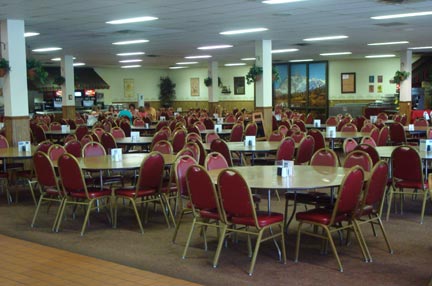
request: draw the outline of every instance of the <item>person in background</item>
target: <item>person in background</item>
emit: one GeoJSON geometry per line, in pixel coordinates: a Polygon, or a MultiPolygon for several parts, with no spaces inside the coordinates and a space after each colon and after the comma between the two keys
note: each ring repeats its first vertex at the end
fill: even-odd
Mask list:
{"type": "Polygon", "coordinates": [[[135,104],[131,103],[129,105],[129,110],[133,117],[138,117],[139,115],[138,116],[138,111],[135,106],[135,104]]]}
{"type": "Polygon", "coordinates": [[[117,114],[117,112],[114,107],[113,105],[110,105],[108,109],[109,110],[104,113],[107,115],[111,115],[113,116],[117,114]]]}
{"type": "Polygon", "coordinates": [[[152,121],[156,120],[156,109],[152,107],[151,107],[149,102],[146,102],[144,106],[144,109],[147,114],[147,116],[151,118],[152,121]]]}
{"type": "Polygon", "coordinates": [[[92,107],[92,110],[91,115],[96,117],[96,118],[100,115],[100,111],[98,105],[97,107],[96,105],[92,107]]]}
{"type": "Polygon", "coordinates": [[[147,113],[142,105],[140,108],[139,106],[138,113],[139,117],[143,119],[146,117],[147,117],[147,113]]]}
{"type": "Polygon", "coordinates": [[[119,118],[124,117],[130,118],[129,119],[131,124],[132,124],[133,118],[132,114],[130,110],[131,109],[127,109],[125,108],[119,112],[118,115],[119,118]]]}

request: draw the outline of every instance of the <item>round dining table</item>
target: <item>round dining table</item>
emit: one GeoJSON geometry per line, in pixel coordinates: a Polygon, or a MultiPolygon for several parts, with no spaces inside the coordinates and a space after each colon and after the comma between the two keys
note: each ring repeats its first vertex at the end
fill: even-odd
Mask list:
{"type": "Polygon", "coordinates": [[[370,132],[334,132],[336,133],[332,136],[328,136],[327,132],[323,131],[325,132],[322,132],[323,136],[330,141],[330,148],[333,149],[334,149],[335,143],[334,145],[335,140],[344,140],[347,138],[360,139],[365,136],[370,136],[370,132]]]}
{"type": "Polygon", "coordinates": [[[31,159],[36,149],[36,146],[32,145],[31,146],[31,150],[29,151],[23,151],[19,150],[17,146],[14,147],[0,148],[0,159],[2,159],[3,165],[3,171],[6,171],[7,161],[7,159],[31,159]]]}
{"type": "Polygon", "coordinates": [[[147,147],[151,145],[153,140],[153,137],[149,136],[147,137],[132,137],[116,138],[115,140],[117,145],[120,146],[124,146],[126,147],[126,151],[129,151],[131,147],[136,146],[138,146],[147,147]]]}

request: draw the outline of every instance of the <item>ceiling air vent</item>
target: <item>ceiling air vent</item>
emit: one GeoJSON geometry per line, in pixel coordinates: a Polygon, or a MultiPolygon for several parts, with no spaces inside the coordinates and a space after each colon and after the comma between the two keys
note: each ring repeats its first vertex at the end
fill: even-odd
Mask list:
{"type": "Polygon", "coordinates": [[[125,29],[127,30],[121,30],[113,32],[116,34],[134,34],[141,33],[140,31],[132,30],[131,30],[125,29]]]}
{"type": "Polygon", "coordinates": [[[309,43],[297,43],[295,44],[294,45],[294,46],[298,46],[302,47],[312,45],[309,43]]]}
{"type": "Polygon", "coordinates": [[[147,55],[145,56],[147,57],[153,58],[160,57],[160,55],[151,54],[149,54],[147,55]]]}

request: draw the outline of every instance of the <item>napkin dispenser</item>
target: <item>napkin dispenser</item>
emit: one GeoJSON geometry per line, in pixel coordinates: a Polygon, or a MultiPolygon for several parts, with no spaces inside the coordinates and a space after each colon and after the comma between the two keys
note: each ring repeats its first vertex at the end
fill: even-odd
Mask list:
{"type": "Polygon", "coordinates": [[[370,116],[370,120],[372,124],[376,123],[376,122],[378,118],[377,116],[370,116]]]}
{"type": "Polygon", "coordinates": [[[133,142],[137,142],[139,137],[140,137],[140,132],[134,131],[132,132],[131,133],[131,141],[133,142]]]}
{"type": "Polygon", "coordinates": [[[424,119],[429,120],[430,120],[430,117],[427,111],[424,111],[423,115],[424,119]]]}
{"type": "Polygon", "coordinates": [[[326,128],[326,137],[329,138],[335,138],[336,136],[336,126],[329,126],[327,127],[326,128]]]}
{"type": "Polygon", "coordinates": [[[408,127],[408,131],[414,131],[415,129],[415,128],[414,124],[409,124],[408,127]]]}
{"type": "Polygon", "coordinates": [[[419,145],[419,149],[420,151],[431,152],[432,150],[432,139],[420,139],[419,145]]]}
{"type": "Polygon", "coordinates": [[[111,149],[111,160],[114,161],[122,161],[122,148],[115,148],[111,149]]]}
{"type": "Polygon", "coordinates": [[[61,125],[61,132],[66,133],[66,132],[70,132],[70,126],[68,125],[61,125]]]}
{"type": "Polygon", "coordinates": [[[255,146],[256,144],[256,136],[245,136],[244,145],[247,146],[255,146]]]}
{"type": "Polygon", "coordinates": [[[320,127],[321,125],[321,120],[319,119],[315,119],[313,123],[313,126],[316,127],[320,127]]]}
{"type": "Polygon", "coordinates": [[[217,133],[222,131],[222,125],[220,124],[215,124],[214,127],[215,132],[217,133]]]}
{"type": "Polygon", "coordinates": [[[18,150],[22,152],[30,152],[31,150],[31,145],[30,141],[19,141],[18,144],[18,150]]]}
{"type": "Polygon", "coordinates": [[[223,122],[223,118],[219,117],[217,119],[217,124],[222,124],[223,122]]]}
{"type": "Polygon", "coordinates": [[[293,176],[293,171],[294,161],[286,160],[280,160],[282,161],[277,161],[277,175],[282,177],[293,176]]]}
{"type": "Polygon", "coordinates": [[[166,117],[164,116],[160,116],[160,120],[159,118],[160,121],[165,121],[166,119],[166,117]]]}

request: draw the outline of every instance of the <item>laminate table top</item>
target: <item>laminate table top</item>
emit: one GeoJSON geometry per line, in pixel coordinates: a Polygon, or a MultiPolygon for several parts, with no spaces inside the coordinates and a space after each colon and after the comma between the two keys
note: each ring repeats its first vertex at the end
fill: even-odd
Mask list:
{"type": "MultiPolygon", "coordinates": [[[[394,149],[395,151],[395,149],[400,146],[377,146],[376,149],[380,158],[391,158],[391,155],[394,149]]],[[[432,152],[420,151],[419,150],[417,146],[409,146],[416,149],[420,155],[420,158],[424,160],[431,160],[432,158],[432,152]]]]}
{"type": "Polygon", "coordinates": [[[115,139],[116,143],[119,145],[123,145],[142,146],[146,146],[151,145],[153,138],[154,137],[137,137],[137,138],[133,140],[132,137],[125,137],[123,138],[119,138],[115,139]]]}
{"type": "Polygon", "coordinates": [[[27,159],[32,158],[33,155],[36,150],[36,146],[31,145],[31,151],[19,151],[17,146],[5,148],[0,148],[0,158],[3,159],[27,159]]]}
{"type": "MultiPolygon", "coordinates": [[[[281,142],[263,141],[256,141],[256,145],[254,146],[246,146],[245,147],[244,142],[226,142],[230,151],[237,152],[264,152],[277,151],[281,142]]],[[[205,143],[204,146],[206,150],[210,150],[210,143],[205,143]]],[[[299,144],[296,144],[296,148],[297,146],[299,144]]]]}

